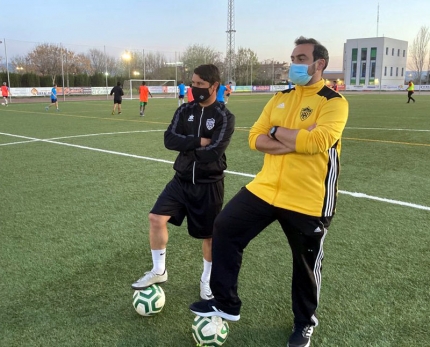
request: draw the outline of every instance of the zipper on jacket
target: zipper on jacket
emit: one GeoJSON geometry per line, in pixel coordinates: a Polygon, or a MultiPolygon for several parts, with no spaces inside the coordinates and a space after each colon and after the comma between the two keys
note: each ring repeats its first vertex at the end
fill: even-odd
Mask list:
{"type": "MultiPolygon", "coordinates": [[[[200,116],[198,129],[198,133],[197,134],[199,138],[200,136],[200,131],[202,119],[204,111],[204,107],[202,107],[202,111],[200,116]]],[[[192,180],[194,185],[195,183],[195,171],[196,161],[194,161],[193,166],[193,178],[192,180]]]]}

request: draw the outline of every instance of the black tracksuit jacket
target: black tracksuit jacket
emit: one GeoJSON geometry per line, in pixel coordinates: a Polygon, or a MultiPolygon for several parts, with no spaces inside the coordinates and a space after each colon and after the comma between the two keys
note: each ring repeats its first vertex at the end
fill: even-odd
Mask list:
{"type": "Polygon", "coordinates": [[[224,104],[216,101],[209,106],[202,108],[196,101],[183,104],[177,109],[169,126],[164,135],[164,144],[167,149],[174,150],[179,152],[174,164],[174,169],[176,172],[176,176],[182,180],[194,183],[211,183],[221,180],[224,176],[224,171],[227,167],[225,151],[230,142],[234,130],[235,120],[235,116],[226,108],[224,104]],[[202,137],[211,139],[211,144],[201,148],[200,141],[202,137]]]}

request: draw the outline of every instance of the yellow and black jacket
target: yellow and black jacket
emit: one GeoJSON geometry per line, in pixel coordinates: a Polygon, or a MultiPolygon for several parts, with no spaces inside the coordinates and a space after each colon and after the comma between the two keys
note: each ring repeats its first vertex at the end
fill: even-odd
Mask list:
{"type": "Polygon", "coordinates": [[[259,118],[250,130],[249,137],[249,144],[251,149],[256,149],[256,141],[258,136],[268,133],[272,126],[279,126],[291,129],[301,129],[297,135],[295,152],[282,155],[265,154],[263,167],[252,182],[246,186],[248,190],[271,205],[316,217],[329,217],[334,215],[337,196],[337,187],[339,171],[339,160],[341,148],[341,136],[348,117],[348,103],[344,97],[325,85],[323,80],[309,86],[300,86],[275,94],[265,107],[259,118]],[[311,132],[306,129],[314,124],[318,124],[311,132]]]}

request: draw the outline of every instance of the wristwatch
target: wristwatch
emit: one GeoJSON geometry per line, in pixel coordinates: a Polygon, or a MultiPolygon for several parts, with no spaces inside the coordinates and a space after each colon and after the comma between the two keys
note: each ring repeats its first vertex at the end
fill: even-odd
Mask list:
{"type": "Polygon", "coordinates": [[[273,126],[270,130],[269,135],[270,133],[270,135],[273,139],[278,140],[275,135],[276,132],[278,128],[278,126],[273,126]]]}

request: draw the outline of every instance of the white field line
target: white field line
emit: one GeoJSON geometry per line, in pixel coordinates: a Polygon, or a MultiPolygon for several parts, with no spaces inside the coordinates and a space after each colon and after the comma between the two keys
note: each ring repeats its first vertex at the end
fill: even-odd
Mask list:
{"type": "Polygon", "coordinates": [[[86,137],[95,136],[111,135],[122,134],[136,133],[155,132],[166,131],[164,130],[141,130],[137,131],[117,132],[100,133],[92,134],[86,134],[70,136],[58,137],[44,140],[42,139],[31,138],[24,136],[10,134],[4,133],[0,133],[2,135],[10,136],[14,137],[30,139],[31,140],[16,142],[6,143],[0,144],[0,146],[4,146],[18,144],[34,142],[41,142],[45,141],[65,139],[72,138],[86,137]]]}
{"type": "Polygon", "coordinates": [[[411,129],[393,128],[375,128],[357,127],[345,127],[345,129],[362,130],[374,130],[393,131],[403,131],[408,132],[406,131],[413,132],[430,132],[430,130],[428,129],[411,129]]]}
{"type": "MultiPolygon", "coordinates": [[[[392,131],[396,131],[415,132],[430,132],[430,129],[413,129],[393,128],[377,128],[359,127],[345,127],[346,130],[351,130],[349,129],[356,130],[373,130],[392,131]]],[[[236,129],[250,129],[250,127],[236,127],[236,129]]]]}
{"type": "MultiPolygon", "coordinates": [[[[172,164],[172,161],[124,153],[120,152],[107,150],[84,146],[66,143],[55,141],[55,139],[61,139],[88,136],[93,136],[104,135],[102,134],[95,134],[81,135],[48,139],[39,139],[30,137],[4,133],[0,133],[2,135],[13,137],[24,138],[28,140],[27,142],[43,142],[60,145],[82,149],[111,154],[140,159],[172,164]]],[[[430,211],[430,207],[406,202],[383,198],[378,197],[356,192],[350,192],[339,189],[339,193],[352,196],[358,198],[363,198],[398,205],[429,211],[430,211]]],[[[227,170],[224,172],[234,175],[253,178],[255,177],[255,175],[246,173],[231,171],[227,170]]],[[[152,132],[150,131],[133,131],[136,132],[152,132]]],[[[104,133],[107,134],[120,134],[119,133],[104,133]]],[[[131,132],[121,132],[122,134],[127,133],[133,133],[131,132]]],[[[154,130],[158,132],[162,130],[154,130]]]]}

